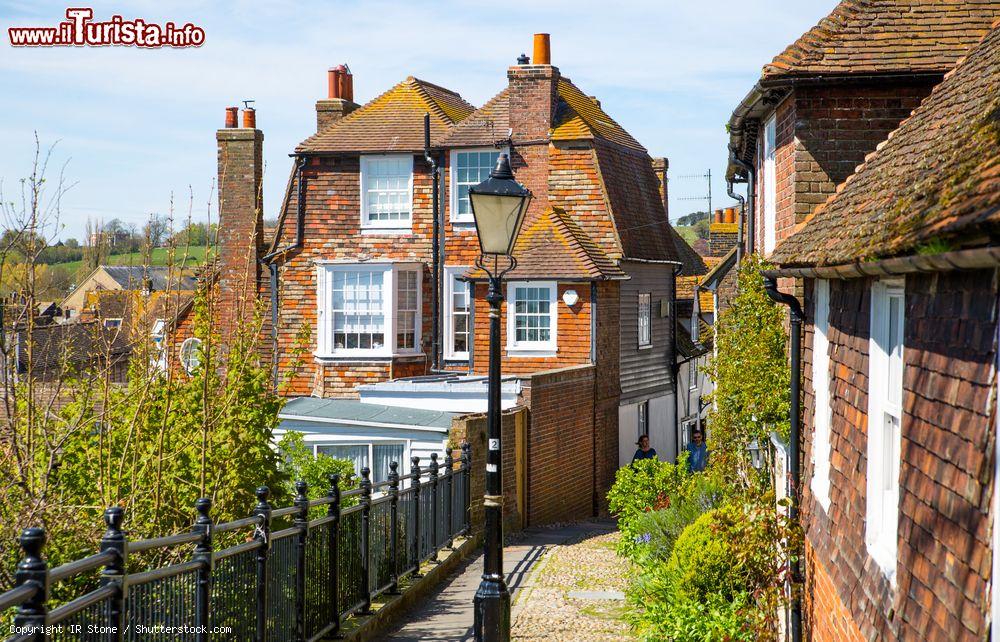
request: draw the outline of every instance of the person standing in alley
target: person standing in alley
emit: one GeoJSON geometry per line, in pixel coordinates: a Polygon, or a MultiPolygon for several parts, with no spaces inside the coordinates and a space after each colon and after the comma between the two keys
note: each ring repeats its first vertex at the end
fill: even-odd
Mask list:
{"type": "Polygon", "coordinates": [[[708,452],[703,433],[700,428],[696,428],[693,433],[691,442],[687,444],[688,456],[688,467],[690,472],[700,472],[705,470],[708,462],[708,452]]]}
{"type": "Polygon", "coordinates": [[[632,463],[634,463],[639,460],[646,459],[654,459],[657,457],[656,450],[650,447],[649,439],[648,435],[641,435],[636,443],[639,447],[633,456],[632,463]]]}

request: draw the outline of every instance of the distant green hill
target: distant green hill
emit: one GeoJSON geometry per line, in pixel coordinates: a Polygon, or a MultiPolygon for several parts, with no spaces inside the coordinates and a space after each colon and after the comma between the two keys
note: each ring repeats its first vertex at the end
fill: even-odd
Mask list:
{"type": "MultiPolygon", "coordinates": [[[[183,267],[196,267],[204,262],[206,254],[206,249],[203,245],[198,247],[182,248],[176,249],[174,255],[174,265],[182,267],[181,261],[186,257],[183,267]]],[[[136,253],[111,255],[103,262],[108,265],[143,265],[143,256],[141,252],[136,253]]],[[[168,264],[168,248],[154,248],[151,253],[151,265],[160,266],[168,264]]],[[[51,266],[67,270],[71,274],[75,274],[83,268],[83,260],[57,264],[51,266]]],[[[84,278],[88,275],[80,275],[80,278],[84,278]]]]}

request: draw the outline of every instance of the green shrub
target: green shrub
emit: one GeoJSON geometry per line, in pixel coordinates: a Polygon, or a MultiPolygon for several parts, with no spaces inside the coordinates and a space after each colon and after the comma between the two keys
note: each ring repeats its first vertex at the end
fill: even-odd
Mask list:
{"type": "Polygon", "coordinates": [[[677,539],[687,526],[691,524],[703,514],[717,506],[722,496],[722,485],[714,476],[707,474],[690,475],[677,489],[663,508],[638,515],[634,523],[634,528],[638,533],[638,542],[636,554],[641,564],[665,563],[669,558],[677,539]]]}
{"type": "Polygon", "coordinates": [[[773,617],[780,600],[785,566],[780,563],[776,543],[790,536],[774,511],[728,504],[707,512],[686,527],[677,539],[666,563],[650,554],[640,566],[640,572],[628,595],[636,611],[634,622],[636,628],[646,639],[665,640],[741,640],[770,634],[773,629],[773,617]]]}
{"type": "Polygon", "coordinates": [[[640,460],[629,466],[623,467],[617,472],[615,482],[608,494],[609,508],[618,521],[618,527],[622,535],[619,540],[618,549],[619,554],[631,557],[635,555],[639,544],[646,540],[646,531],[641,531],[637,526],[639,518],[650,511],[662,508],[678,490],[689,476],[686,463],[686,453],[678,458],[677,465],[652,459],[640,460]]]}

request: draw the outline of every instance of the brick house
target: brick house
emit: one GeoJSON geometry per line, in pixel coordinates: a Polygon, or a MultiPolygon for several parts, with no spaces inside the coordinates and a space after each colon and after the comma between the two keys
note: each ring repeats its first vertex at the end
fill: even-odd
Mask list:
{"type": "Polygon", "coordinates": [[[801,519],[805,532],[804,629],[809,640],[984,640],[1000,627],[1000,604],[995,592],[1000,514],[997,504],[997,362],[1000,207],[1000,21],[873,154],[770,255],[779,267],[769,276],[801,279],[804,305],[801,519]]]}
{"type": "Polygon", "coordinates": [[[762,68],[762,76],[735,110],[729,122],[730,155],[726,179],[740,183],[750,182],[746,223],[747,243],[766,257],[817,205],[822,204],[880,142],[900,124],[1000,15],[1000,2],[985,0],[927,2],[920,0],[844,0],[825,18],[762,68]]]}
{"type": "MultiPolygon", "coordinates": [[[[600,509],[624,450],[631,457],[638,434],[647,432],[665,459],[676,455],[672,328],[676,276],[702,274],[705,264],[667,223],[665,159],[656,159],[548,60],[548,37],[537,37],[534,65],[524,57],[507,70],[507,86],[478,110],[452,91],[411,76],[360,107],[353,99],[352,75],[344,65],[330,71],[329,98],[317,102],[317,132],[298,144],[273,243],[265,247],[262,240],[260,179],[262,134],[253,121],[237,128],[235,112],[218,134],[220,183],[220,306],[238,310],[252,290],[268,301],[267,332],[278,380],[289,381],[288,395],[471,413],[484,408],[488,347],[487,320],[486,285],[474,266],[479,250],[467,189],[487,177],[500,152],[509,152],[516,179],[531,190],[533,197],[514,251],[519,266],[506,277],[502,337],[505,407],[527,406],[532,427],[527,433],[528,524],[589,516],[600,509]],[[425,116],[430,138],[425,154],[425,116]],[[441,275],[435,279],[435,254],[441,275]]],[[[319,431],[306,437],[318,449],[332,433],[319,431]]]]}

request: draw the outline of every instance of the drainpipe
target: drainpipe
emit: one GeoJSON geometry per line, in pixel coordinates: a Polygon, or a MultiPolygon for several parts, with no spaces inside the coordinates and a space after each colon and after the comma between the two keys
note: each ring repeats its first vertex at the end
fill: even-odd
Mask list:
{"type": "MultiPolygon", "coordinates": [[[[802,374],[801,357],[801,338],[804,315],[798,300],[792,295],[778,291],[776,278],[764,276],[764,285],[766,293],[772,301],[789,307],[791,331],[790,343],[791,381],[789,455],[789,464],[791,479],[791,487],[789,511],[789,517],[794,522],[798,520],[800,477],[800,460],[801,402],[800,383],[802,374]]],[[[792,642],[800,642],[802,638],[801,623],[801,601],[794,592],[791,607],[790,637],[792,642]]],[[[792,576],[794,581],[800,582],[800,565],[797,554],[792,564],[792,576]]]]}
{"type": "Polygon", "coordinates": [[[735,149],[730,148],[730,156],[733,163],[745,171],[747,175],[747,193],[746,206],[747,250],[751,253],[755,253],[755,210],[756,184],[756,173],[754,167],[740,159],[735,149]]]}
{"type": "Polygon", "coordinates": [[[746,202],[745,198],[734,191],[734,181],[730,178],[727,182],[727,193],[730,197],[739,202],[740,212],[740,217],[738,223],[738,228],[736,258],[737,267],[741,264],[744,250],[743,246],[744,232],[744,222],[746,218],[747,211],[745,206],[746,202]]]}
{"type": "Polygon", "coordinates": [[[305,213],[304,188],[302,171],[309,159],[303,155],[298,155],[296,166],[297,205],[296,216],[296,234],[293,242],[270,253],[261,258],[261,263],[268,267],[270,279],[271,334],[272,344],[272,385],[277,391],[278,383],[278,358],[279,354],[278,337],[278,307],[279,303],[278,290],[278,265],[275,259],[286,252],[302,248],[304,237],[304,225],[305,213]]]}
{"type": "MultiPolygon", "coordinates": [[[[670,333],[671,357],[670,361],[671,383],[675,406],[674,427],[674,437],[676,441],[680,433],[680,403],[678,382],[679,366],[677,362],[678,351],[677,346],[677,298],[676,294],[677,278],[683,268],[681,264],[672,265],[672,281],[670,315],[670,333]]],[[[697,288],[694,295],[697,296],[697,288]]]]}
{"type": "Polygon", "coordinates": [[[441,221],[439,215],[439,175],[440,169],[436,158],[431,155],[430,144],[430,114],[425,112],[424,121],[424,158],[430,164],[433,184],[432,189],[432,204],[433,216],[432,239],[432,271],[433,275],[432,318],[432,358],[431,371],[439,371],[442,367],[441,356],[441,291],[442,281],[441,277],[442,249],[441,239],[443,238],[441,221]]]}

